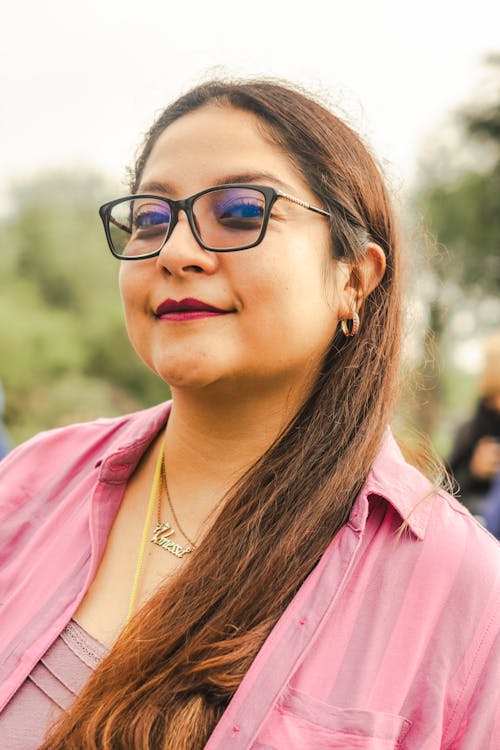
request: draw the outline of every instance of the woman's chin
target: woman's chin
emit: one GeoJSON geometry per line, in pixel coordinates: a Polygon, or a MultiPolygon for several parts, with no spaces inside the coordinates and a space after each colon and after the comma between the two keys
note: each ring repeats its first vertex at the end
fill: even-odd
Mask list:
{"type": "Polygon", "coordinates": [[[153,371],[170,386],[171,389],[195,389],[206,388],[219,382],[223,374],[212,366],[201,366],[199,362],[184,362],[176,364],[170,362],[160,367],[152,367],[153,371]]]}

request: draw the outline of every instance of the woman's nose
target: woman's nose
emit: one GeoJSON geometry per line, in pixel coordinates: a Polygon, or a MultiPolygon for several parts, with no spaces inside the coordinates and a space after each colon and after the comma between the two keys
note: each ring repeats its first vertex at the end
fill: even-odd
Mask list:
{"type": "Polygon", "coordinates": [[[205,250],[199,243],[194,235],[185,212],[180,209],[177,221],[168,239],[163,246],[157,258],[157,265],[172,275],[182,276],[191,273],[214,273],[219,265],[218,253],[205,250]]]}

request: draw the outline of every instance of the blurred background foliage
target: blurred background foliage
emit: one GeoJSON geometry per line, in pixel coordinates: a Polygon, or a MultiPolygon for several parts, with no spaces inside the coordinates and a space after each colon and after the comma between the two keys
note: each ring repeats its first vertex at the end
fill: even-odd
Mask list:
{"type": "Polygon", "coordinates": [[[500,57],[496,54],[485,59],[485,84],[472,101],[453,114],[440,130],[431,134],[421,158],[406,215],[412,261],[408,288],[412,297],[414,319],[410,326],[410,338],[413,345],[412,371],[408,380],[403,407],[408,409],[410,420],[431,437],[442,455],[448,454],[456,426],[472,409],[477,396],[477,377],[482,365],[482,345],[488,336],[500,329],[500,57]]]}
{"type": "MultiPolygon", "coordinates": [[[[168,388],[147,370],[132,350],[125,333],[117,282],[118,265],[107,249],[96,207],[124,190],[95,174],[61,172],[37,175],[12,188],[9,211],[0,221],[0,380],[4,385],[6,406],[5,420],[14,443],[20,442],[39,430],[99,416],[110,416],[154,404],[168,397],[168,388]]],[[[475,376],[480,366],[477,343],[500,325],[500,54],[487,59],[488,88],[428,140],[405,212],[406,242],[410,257],[407,282],[408,328],[406,359],[406,384],[398,422],[402,432],[414,426],[430,435],[441,454],[447,454],[456,423],[465,417],[475,398],[475,376]]]]}
{"type": "Polygon", "coordinates": [[[168,388],[151,374],[135,355],[125,333],[117,280],[118,264],[108,251],[97,209],[101,202],[119,193],[116,185],[109,185],[99,174],[59,173],[38,175],[12,189],[10,213],[0,222],[0,376],[5,390],[5,420],[12,439],[17,443],[37,431],[54,426],[101,416],[110,416],[156,403],[168,397],[168,388]]]}

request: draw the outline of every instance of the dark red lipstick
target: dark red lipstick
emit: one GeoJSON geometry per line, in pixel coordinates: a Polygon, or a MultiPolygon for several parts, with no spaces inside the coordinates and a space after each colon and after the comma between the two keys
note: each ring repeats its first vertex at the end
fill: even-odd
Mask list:
{"type": "Polygon", "coordinates": [[[162,320],[175,321],[185,321],[214,316],[227,314],[233,311],[221,309],[202,301],[192,298],[185,298],[178,301],[168,298],[158,305],[154,314],[162,320]]]}

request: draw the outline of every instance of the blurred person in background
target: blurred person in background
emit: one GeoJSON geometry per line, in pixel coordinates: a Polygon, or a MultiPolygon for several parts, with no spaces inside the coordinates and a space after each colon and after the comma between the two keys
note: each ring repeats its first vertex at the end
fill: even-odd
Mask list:
{"type": "Polygon", "coordinates": [[[479,382],[477,406],[472,417],[459,427],[448,462],[450,470],[460,487],[460,499],[471,512],[481,518],[483,517],[483,504],[487,495],[490,491],[500,468],[500,334],[496,334],[487,340],[485,347],[485,363],[479,382]]]}
{"type": "Polygon", "coordinates": [[[490,489],[483,503],[482,509],[482,517],[485,527],[498,539],[500,539],[500,471],[498,471],[490,489]]]}

